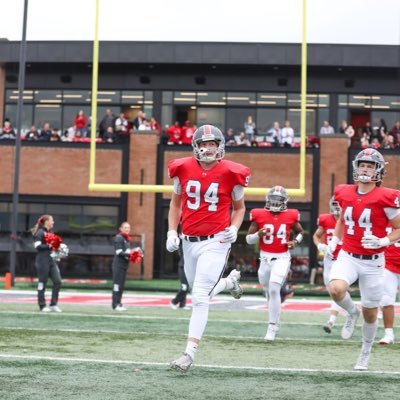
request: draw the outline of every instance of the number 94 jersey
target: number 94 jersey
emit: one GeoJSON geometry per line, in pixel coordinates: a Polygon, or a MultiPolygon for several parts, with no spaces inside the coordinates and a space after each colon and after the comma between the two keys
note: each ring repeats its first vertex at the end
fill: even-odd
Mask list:
{"type": "Polygon", "coordinates": [[[294,209],[290,209],[277,213],[273,213],[265,209],[253,209],[250,213],[250,221],[251,221],[257,224],[259,229],[266,228],[266,233],[260,241],[260,250],[271,253],[280,253],[287,252],[288,248],[287,244],[290,239],[290,232],[293,225],[300,221],[300,214],[298,210],[294,209]]]}
{"type": "Polygon", "coordinates": [[[240,164],[227,160],[222,160],[212,168],[208,170],[203,169],[194,157],[188,157],[170,161],[168,165],[169,178],[178,178],[181,187],[182,205],[182,232],[187,235],[200,236],[212,235],[222,231],[230,225],[230,213],[233,196],[234,188],[238,186],[244,187],[248,185],[250,174],[250,169],[240,164]]]}
{"type": "Polygon", "coordinates": [[[390,212],[400,208],[400,192],[396,190],[382,187],[376,187],[371,191],[365,194],[358,194],[356,185],[340,185],[335,188],[334,199],[339,202],[342,212],[342,218],[344,227],[343,234],[343,250],[352,253],[366,255],[384,252],[384,248],[378,249],[366,249],[362,247],[361,242],[362,237],[366,235],[374,235],[381,238],[386,236],[386,227],[390,218],[390,212]]]}

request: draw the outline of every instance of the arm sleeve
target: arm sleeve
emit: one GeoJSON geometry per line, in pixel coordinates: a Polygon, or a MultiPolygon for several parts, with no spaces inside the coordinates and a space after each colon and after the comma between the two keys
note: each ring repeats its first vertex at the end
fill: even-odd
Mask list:
{"type": "Polygon", "coordinates": [[[127,258],[127,254],[126,256],[125,251],[124,241],[122,237],[118,235],[115,239],[114,241],[115,253],[117,256],[122,258],[125,259],[127,258]]]}
{"type": "Polygon", "coordinates": [[[391,208],[387,207],[388,208],[384,208],[385,213],[388,219],[391,220],[396,217],[400,215],[400,209],[395,208],[391,208]]]}
{"type": "Polygon", "coordinates": [[[49,250],[50,248],[50,246],[44,242],[44,234],[43,230],[40,230],[35,234],[34,239],[34,246],[36,250],[40,251],[45,250],[49,250]]]}
{"type": "Polygon", "coordinates": [[[173,180],[173,190],[175,194],[181,195],[182,193],[182,188],[178,177],[174,177],[173,180]]]}
{"type": "Polygon", "coordinates": [[[236,185],[233,189],[232,194],[232,199],[236,201],[242,199],[244,195],[244,190],[243,186],[239,185],[236,185]]]}

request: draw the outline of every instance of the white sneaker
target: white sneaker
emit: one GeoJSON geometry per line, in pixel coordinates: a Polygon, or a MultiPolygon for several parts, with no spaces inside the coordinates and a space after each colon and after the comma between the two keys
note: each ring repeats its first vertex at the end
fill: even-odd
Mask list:
{"type": "Polygon", "coordinates": [[[173,303],[171,299],[170,306],[171,308],[175,310],[179,309],[178,308],[178,305],[173,303]]]}
{"type": "Polygon", "coordinates": [[[185,352],[178,358],[170,363],[170,368],[176,370],[180,372],[185,373],[188,371],[191,366],[193,362],[193,360],[190,355],[185,352]]]}
{"type": "Polygon", "coordinates": [[[334,326],[334,323],[332,321],[328,321],[323,327],[323,329],[325,332],[330,334],[331,333],[334,326]]]}
{"type": "Polygon", "coordinates": [[[240,276],[240,271],[234,270],[232,270],[226,279],[230,279],[233,285],[233,287],[230,291],[231,295],[236,299],[240,299],[243,293],[243,289],[240,287],[239,282],[241,275],[240,276]]]}
{"type": "Polygon", "coordinates": [[[114,309],[114,311],[121,312],[127,311],[127,308],[123,307],[125,306],[119,305],[114,309]]]}
{"type": "Polygon", "coordinates": [[[379,344],[383,345],[387,345],[395,343],[394,342],[394,336],[392,335],[385,334],[385,336],[381,339],[379,340],[379,344]]]}
{"type": "Polygon", "coordinates": [[[44,307],[39,311],[43,313],[47,313],[51,312],[51,308],[46,306],[44,307]]]}
{"type": "Polygon", "coordinates": [[[276,324],[271,324],[271,322],[268,326],[267,332],[264,338],[264,340],[269,341],[274,341],[275,339],[276,333],[278,332],[279,328],[280,327],[276,324]]]}
{"type": "Polygon", "coordinates": [[[354,370],[358,370],[363,371],[368,370],[368,365],[370,354],[370,352],[364,352],[362,350],[358,358],[355,367],[354,365],[354,370]]]}
{"type": "Polygon", "coordinates": [[[348,314],[346,321],[342,329],[341,334],[342,339],[347,340],[351,338],[354,332],[355,327],[358,319],[361,313],[359,309],[357,307],[357,312],[354,314],[348,314]]]}
{"type": "Polygon", "coordinates": [[[63,311],[56,305],[52,306],[50,306],[50,310],[53,312],[60,313],[63,311]]]}

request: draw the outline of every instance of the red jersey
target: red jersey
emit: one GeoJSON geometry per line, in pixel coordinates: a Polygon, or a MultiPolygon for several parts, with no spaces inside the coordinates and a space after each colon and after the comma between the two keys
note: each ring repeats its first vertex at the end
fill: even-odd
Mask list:
{"type": "MultiPolygon", "coordinates": [[[[384,251],[386,264],[385,268],[396,274],[400,274],[400,242],[397,242],[389,246],[385,247],[384,251]]],[[[392,232],[392,228],[390,224],[386,229],[387,234],[390,234],[392,232]]]]}
{"type": "MultiPolygon", "coordinates": [[[[321,214],[318,219],[317,221],[317,225],[322,227],[324,229],[325,237],[325,244],[329,244],[329,243],[333,236],[336,224],[336,220],[333,214],[321,214]]],[[[342,241],[340,241],[336,248],[335,252],[333,254],[333,258],[336,259],[339,252],[342,247],[342,241]]]]}
{"type": "Polygon", "coordinates": [[[265,209],[253,209],[250,213],[250,221],[255,222],[258,226],[259,229],[264,228],[266,229],[266,234],[260,241],[260,249],[266,252],[273,253],[282,253],[287,251],[288,247],[287,243],[290,239],[290,232],[293,225],[300,220],[300,215],[298,210],[294,209],[290,209],[277,213],[273,213],[265,209]]]}
{"type": "Polygon", "coordinates": [[[184,126],[182,129],[181,133],[182,135],[182,144],[188,144],[188,145],[192,144],[192,140],[195,130],[193,127],[188,127],[184,126]]]}
{"type": "Polygon", "coordinates": [[[179,126],[173,125],[166,130],[166,132],[169,136],[169,141],[176,144],[180,144],[182,141],[182,134],[181,129],[179,126]]]}
{"type": "Polygon", "coordinates": [[[206,236],[220,232],[230,225],[230,213],[232,201],[232,194],[234,187],[238,185],[243,187],[248,185],[250,174],[250,169],[240,164],[227,160],[223,160],[217,163],[212,169],[208,170],[203,169],[194,157],[188,157],[169,161],[168,168],[170,178],[178,177],[182,189],[181,193],[182,197],[182,214],[181,218],[182,232],[187,235],[200,236],[206,236]]]}
{"type": "Polygon", "coordinates": [[[335,188],[334,199],[339,202],[342,209],[342,216],[344,227],[342,249],[351,253],[367,255],[384,252],[384,248],[376,249],[366,249],[362,247],[361,240],[364,235],[374,235],[380,238],[386,236],[386,227],[388,223],[388,218],[385,212],[384,208],[400,208],[400,192],[396,190],[382,187],[376,187],[368,193],[360,195],[357,191],[357,185],[340,185],[335,188]]]}

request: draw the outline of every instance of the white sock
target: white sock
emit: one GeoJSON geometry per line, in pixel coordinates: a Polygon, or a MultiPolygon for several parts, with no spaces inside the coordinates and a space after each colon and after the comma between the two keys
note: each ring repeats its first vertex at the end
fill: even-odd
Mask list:
{"type": "Polygon", "coordinates": [[[394,332],[393,328],[385,328],[385,335],[387,335],[391,337],[394,337],[394,332]]]}
{"type": "Polygon", "coordinates": [[[213,297],[226,289],[232,289],[233,287],[233,285],[230,279],[224,278],[223,278],[219,280],[219,281],[211,292],[210,297],[213,297]]]}
{"type": "Polygon", "coordinates": [[[340,301],[336,301],[336,303],[350,314],[354,314],[357,312],[357,308],[350,295],[347,291],[345,297],[341,300],[340,301]]]}
{"type": "Polygon", "coordinates": [[[192,359],[193,360],[198,347],[198,343],[193,342],[188,340],[185,352],[189,355],[192,359]]]}
{"type": "Polygon", "coordinates": [[[365,352],[370,352],[376,335],[378,324],[376,320],[374,323],[370,323],[364,322],[362,326],[362,351],[365,352]]]}
{"type": "Polygon", "coordinates": [[[269,323],[276,324],[280,323],[279,322],[280,313],[281,309],[281,302],[280,293],[281,285],[277,283],[273,282],[270,282],[269,289],[269,323]]]}
{"type": "Polygon", "coordinates": [[[329,323],[330,322],[333,324],[335,324],[337,316],[336,318],[336,315],[331,314],[329,319],[329,323]]]}

